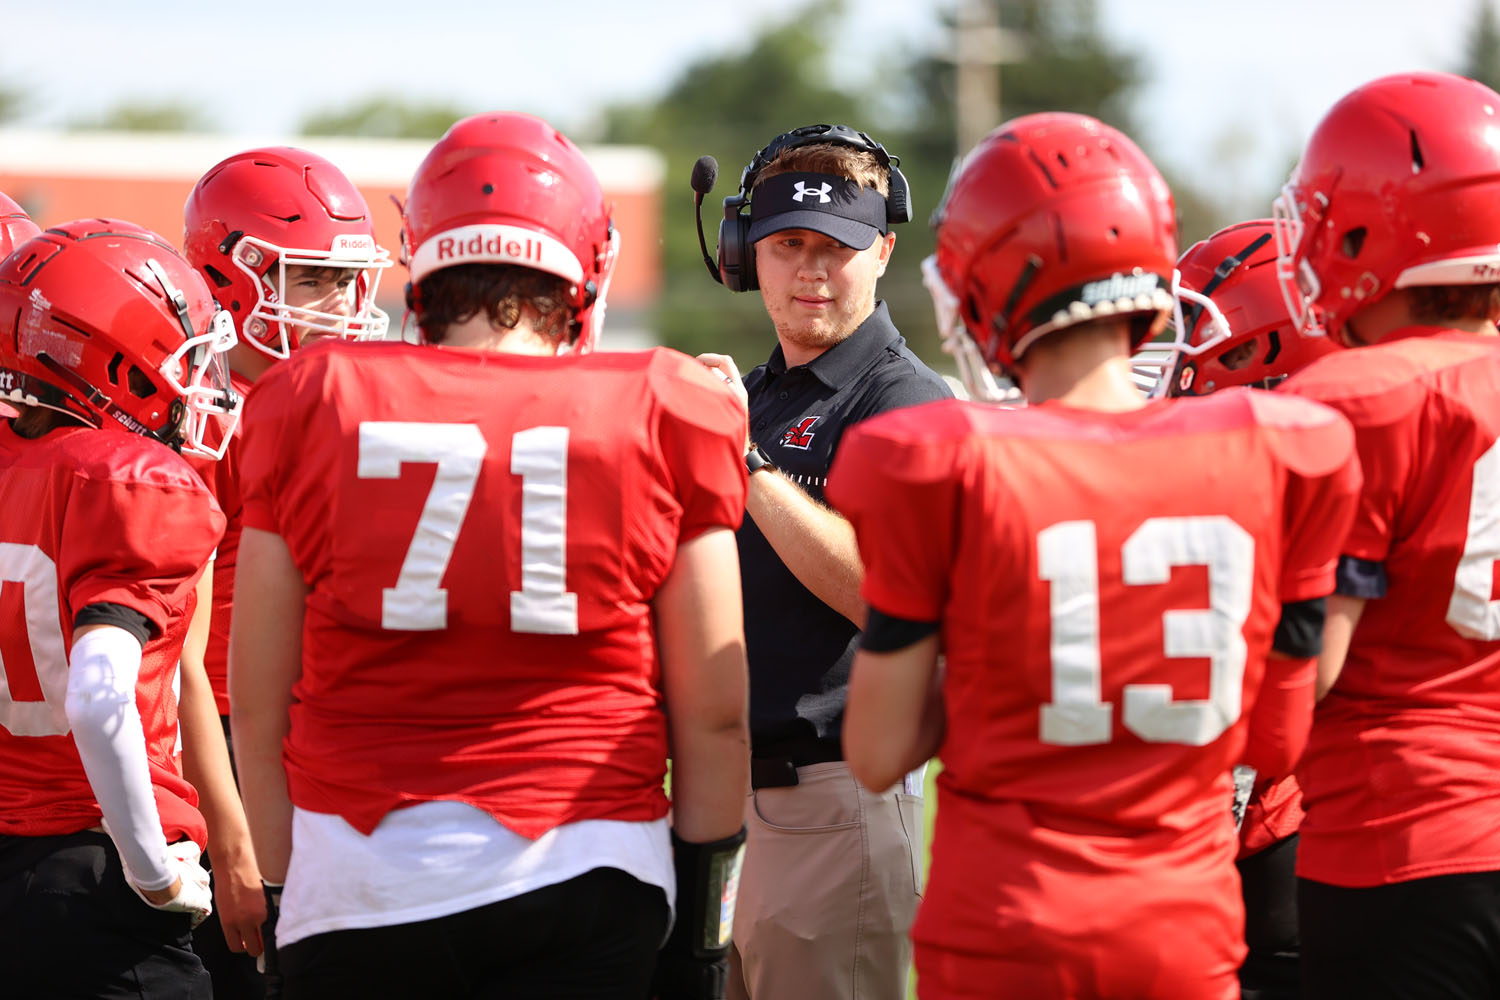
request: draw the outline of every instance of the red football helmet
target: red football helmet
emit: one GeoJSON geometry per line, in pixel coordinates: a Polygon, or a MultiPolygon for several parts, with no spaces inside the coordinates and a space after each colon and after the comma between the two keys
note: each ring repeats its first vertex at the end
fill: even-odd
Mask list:
{"type": "MultiPolygon", "coordinates": [[[[414,288],[429,274],[444,267],[479,262],[529,267],[565,278],[569,284],[575,332],[571,350],[585,353],[595,346],[603,320],[607,291],[618,251],[618,236],[597,178],[577,146],[543,120],[520,113],[496,112],[477,115],[456,122],[429,152],[412,179],[403,211],[403,256],[414,288]]],[[[409,298],[421,322],[420,295],[409,298]]]]}
{"type": "Polygon", "coordinates": [[[1353,312],[1399,287],[1500,282],[1500,94],[1473,80],[1442,73],[1405,73],[1382,78],[1360,87],[1341,99],[1314,129],[1301,160],[1274,206],[1279,276],[1290,314],[1303,330],[1319,325],[1344,343],[1343,324],[1353,312]]]}
{"type": "Polygon", "coordinates": [[[218,459],[225,449],[204,443],[210,419],[221,419],[225,443],[239,416],[239,399],[231,389],[224,355],[236,342],[231,316],[217,307],[202,277],[159,235],[129,222],[91,218],[54,227],[24,243],[0,264],[0,398],[61,411],[96,427],[117,424],[188,451],[218,459]]]}
{"type": "MultiPolygon", "coordinates": [[[[1077,323],[1106,316],[1139,315],[1165,317],[1171,307],[1171,277],[1177,250],[1173,200],[1158,171],[1126,135],[1092,118],[1073,113],[1044,113],[1018,117],[990,134],[958,166],[934,218],[937,231],[936,260],[925,269],[943,288],[934,298],[946,347],[958,357],[960,372],[974,398],[990,398],[993,385],[984,376],[991,366],[1010,367],[1038,337],[1077,323]]],[[[1155,322],[1140,323],[1136,343],[1147,338],[1155,322]]]]}
{"type": "Polygon", "coordinates": [[[1178,262],[1178,295],[1174,310],[1174,336],[1163,368],[1169,377],[1163,378],[1154,394],[1201,395],[1232,386],[1271,387],[1320,356],[1338,348],[1324,336],[1304,333],[1291,320],[1280,292],[1272,220],[1262,219],[1233,224],[1189,248],[1178,262]]]}
{"type": "Polygon", "coordinates": [[[185,206],[184,254],[203,275],[220,303],[232,313],[243,342],[276,359],[285,359],[309,332],[358,340],[383,338],[390,320],[374,303],[381,270],[391,265],[388,253],[377,245],[369,209],[361,193],[335,165],[313,153],[289,147],[251,149],[227,158],[209,170],[191,191],[185,206]],[[286,285],[286,267],[298,265],[356,271],[347,315],[292,306],[281,300],[286,285]]]}
{"type": "Polygon", "coordinates": [[[18,204],[0,191],[0,259],[4,258],[16,247],[38,234],[40,230],[18,204]]]}

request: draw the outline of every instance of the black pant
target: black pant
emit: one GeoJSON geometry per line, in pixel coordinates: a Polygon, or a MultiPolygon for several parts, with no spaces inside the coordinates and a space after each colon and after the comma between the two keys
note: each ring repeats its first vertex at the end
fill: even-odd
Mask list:
{"type": "Polygon", "coordinates": [[[1245,932],[1248,954],[1239,974],[1242,1000],[1296,1000],[1300,995],[1298,962],[1297,883],[1295,872],[1297,838],[1295,834],[1235,863],[1241,878],[1246,915],[1245,932]]]}
{"type": "Polygon", "coordinates": [[[613,868],[599,868],[570,880],[489,905],[431,920],[375,928],[322,933],[279,948],[285,1000],[376,997],[534,1000],[644,1000],[667,924],[668,904],[662,891],[613,868]]]}
{"type": "MultiPolygon", "coordinates": [[[[243,952],[233,952],[229,948],[216,910],[192,932],[192,947],[212,979],[214,1000],[263,1000],[267,991],[265,978],[258,970],[257,959],[243,952]]],[[[205,869],[212,871],[211,858],[206,852],[201,859],[205,869]]]]}
{"type": "MultiPolygon", "coordinates": [[[[256,959],[244,953],[231,952],[225,938],[217,909],[193,931],[192,946],[212,978],[214,1000],[263,1000],[267,994],[265,979],[258,971],[256,959]]],[[[228,717],[220,717],[230,758],[233,774],[234,764],[228,717]]],[[[212,870],[211,857],[205,851],[202,860],[205,869],[212,870]]]]}
{"type": "Polygon", "coordinates": [[[117,850],[105,834],[86,831],[63,836],[39,837],[0,836],[0,990],[5,996],[121,1000],[204,1000],[212,996],[209,977],[190,945],[190,915],[153,910],[126,885],[117,850]]]}
{"type": "Polygon", "coordinates": [[[1500,871],[1432,877],[1370,888],[1342,888],[1299,878],[1298,896],[1304,996],[1310,1000],[1348,999],[1487,1000],[1500,996],[1500,871]]]}

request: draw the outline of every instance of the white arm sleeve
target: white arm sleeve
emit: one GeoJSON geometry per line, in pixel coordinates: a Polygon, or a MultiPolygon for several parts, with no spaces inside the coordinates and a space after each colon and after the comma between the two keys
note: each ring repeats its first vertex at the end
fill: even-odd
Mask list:
{"type": "Polygon", "coordinates": [[[136,688],[143,648],[132,634],[112,625],[93,629],[78,638],[71,651],[65,710],[85,772],[102,811],[105,827],[120,853],[127,879],[139,888],[152,891],[168,888],[176,877],[169,858],[151,783],[142,724],[136,702],[136,688]]]}

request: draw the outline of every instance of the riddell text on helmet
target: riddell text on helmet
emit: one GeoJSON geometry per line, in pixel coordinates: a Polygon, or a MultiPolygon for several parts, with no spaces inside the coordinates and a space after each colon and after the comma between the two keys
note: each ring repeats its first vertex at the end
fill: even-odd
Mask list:
{"type": "Polygon", "coordinates": [[[440,237],[436,242],[436,254],[439,261],[459,259],[470,257],[485,259],[500,257],[542,264],[543,245],[538,240],[510,238],[499,235],[488,236],[475,235],[466,240],[452,237],[440,237]]]}

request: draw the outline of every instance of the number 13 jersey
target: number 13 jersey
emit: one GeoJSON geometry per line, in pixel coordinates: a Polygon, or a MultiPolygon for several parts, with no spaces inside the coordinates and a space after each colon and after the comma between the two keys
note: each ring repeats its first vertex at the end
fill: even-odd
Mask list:
{"type": "Polygon", "coordinates": [[[699,364],[673,351],[536,357],[400,344],[334,343],[306,349],[259,380],[247,406],[242,459],[245,526],[281,535],[308,587],[299,678],[284,757],[292,802],[302,809],[339,815],[367,835],[391,809],[437,799],[469,802],[527,838],[578,819],[656,820],[668,809],[662,786],[667,745],[650,601],[672,565],[678,544],[714,527],[737,528],[744,509],[746,416],[740,403],[699,364]]]}
{"type": "MultiPolygon", "coordinates": [[[[1044,955],[1064,946],[1102,953],[1148,951],[1167,918],[1181,924],[1180,959],[1231,976],[1243,951],[1241,906],[1235,874],[1230,771],[1243,757],[1281,604],[1322,597],[1332,590],[1338,541],[1351,516],[1359,478],[1349,425],[1328,407],[1259,391],[1229,390],[1209,397],[1155,402],[1125,414],[1078,410],[1054,402],[1015,411],[950,401],[894,412],[863,423],[847,437],[830,477],[828,496],[855,526],[867,571],[862,592],[872,608],[905,619],[941,622],[946,720],[930,887],[913,933],[918,943],[975,954],[1044,955]]],[[[1311,707],[1312,663],[1286,661],[1275,682],[1301,686],[1311,707]]],[[[1257,715],[1253,724],[1306,728],[1307,718],[1266,720],[1257,715]]]]}

